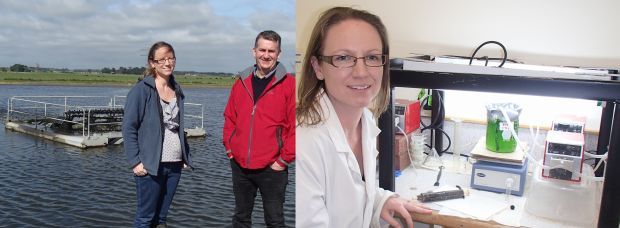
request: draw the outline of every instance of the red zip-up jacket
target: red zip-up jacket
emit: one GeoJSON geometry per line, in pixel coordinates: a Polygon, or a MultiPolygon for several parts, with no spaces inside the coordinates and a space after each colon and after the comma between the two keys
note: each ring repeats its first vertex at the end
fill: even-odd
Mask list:
{"type": "Polygon", "coordinates": [[[225,119],[223,133],[223,143],[226,151],[230,150],[235,161],[242,167],[248,169],[260,169],[268,166],[275,162],[283,166],[287,166],[295,160],[295,80],[293,76],[287,73],[283,65],[278,63],[276,67],[276,72],[271,76],[272,78],[260,96],[256,105],[254,102],[252,84],[255,66],[251,66],[243,71],[232,87],[227,105],[224,114],[225,119]]]}

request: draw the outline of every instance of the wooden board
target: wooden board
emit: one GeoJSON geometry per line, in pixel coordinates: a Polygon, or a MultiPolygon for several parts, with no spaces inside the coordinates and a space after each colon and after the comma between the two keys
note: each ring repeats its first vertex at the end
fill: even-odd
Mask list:
{"type": "MultiPolygon", "coordinates": [[[[510,153],[501,153],[490,151],[486,149],[486,140],[484,136],[480,138],[480,139],[474,148],[471,152],[472,158],[479,160],[498,162],[502,163],[519,165],[523,164],[525,156],[525,152],[518,146],[515,151],[510,153]]],[[[526,143],[521,142],[521,146],[526,149],[527,149],[526,143]]]]}

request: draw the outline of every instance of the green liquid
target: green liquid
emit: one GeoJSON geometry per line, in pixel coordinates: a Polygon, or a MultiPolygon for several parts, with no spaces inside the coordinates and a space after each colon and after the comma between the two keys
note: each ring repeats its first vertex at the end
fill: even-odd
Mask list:
{"type": "MultiPolygon", "coordinates": [[[[488,150],[500,153],[509,153],[515,151],[517,145],[516,140],[508,131],[510,130],[505,126],[508,124],[498,119],[489,121],[487,125],[486,136],[486,147],[488,150]],[[503,136],[507,136],[509,135],[511,136],[507,139],[503,136]]],[[[513,121],[513,127],[516,133],[518,133],[518,128],[519,124],[517,119],[516,121],[513,121]]]]}

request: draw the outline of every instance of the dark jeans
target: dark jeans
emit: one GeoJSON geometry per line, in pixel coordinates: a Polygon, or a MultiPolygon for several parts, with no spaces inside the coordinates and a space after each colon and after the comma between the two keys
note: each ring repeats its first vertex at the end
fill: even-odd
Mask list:
{"type": "Polygon", "coordinates": [[[169,208],[171,204],[180,179],[183,166],[183,162],[172,162],[170,163],[160,163],[157,176],[150,175],[142,176],[135,176],[137,195],[137,207],[134,227],[153,227],[159,224],[165,224],[169,208]]]}
{"type": "Polygon", "coordinates": [[[249,169],[245,169],[239,166],[237,162],[231,159],[231,163],[233,182],[233,190],[235,197],[235,212],[232,221],[233,227],[251,227],[252,222],[251,217],[257,192],[259,189],[262,197],[264,212],[264,217],[267,227],[285,227],[283,211],[283,205],[285,198],[285,192],[288,181],[288,169],[281,171],[276,171],[268,167],[256,170],[249,169]]]}

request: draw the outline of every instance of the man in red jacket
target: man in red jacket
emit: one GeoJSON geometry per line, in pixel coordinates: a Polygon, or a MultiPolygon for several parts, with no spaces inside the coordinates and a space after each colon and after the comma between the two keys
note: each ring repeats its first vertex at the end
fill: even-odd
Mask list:
{"type": "Polygon", "coordinates": [[[224,114],[225,118],[223,133],[223,142],[226,152],[231,164],[233,184],[233,190],[235,197],[235,211],[232,221],[233,227],[251,227],[251,216],[257,191],[260,190],[263,203],[265,222],[268,227],[284,227],[283,205],[286,186],[288,182],[288,166],[295,160],[295,80],[277,60],[281,51],[281,38],[275,31],[262,31],[256,38],[253,53],[256,63],[242,72],[239,79],[233,85],[224,114]]]}

